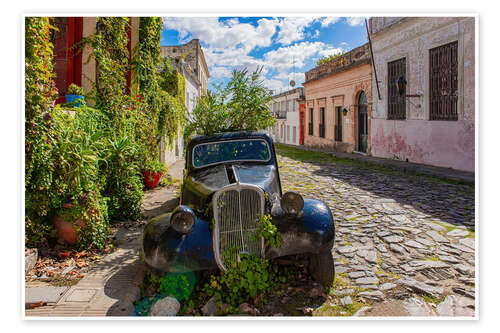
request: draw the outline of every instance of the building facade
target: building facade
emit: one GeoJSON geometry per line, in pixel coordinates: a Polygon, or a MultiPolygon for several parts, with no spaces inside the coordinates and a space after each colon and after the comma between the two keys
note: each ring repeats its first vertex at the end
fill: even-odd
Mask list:
{"type": "MultiPolygon", "coordinates": [[[[167,46],[161,46],[161,53],[162,57],[169,57],[172,61],[172,65],[176,67],[180,74],[185,77],[185,97],[186,115],[189,120],[198,99],[208,90],[208,78],[210,77],[204,54],[198,39],[194,39],[188,43],[183,45],[167,46]]],[[[183,159],[184,146],[183,129],[179,127],[176,139],[175,139],[171,147],[162,140],[160,148],[160,160],[168,164],[171,164],[179,160],[183,159]]]]}
{"type": "Polygon", "coordinates": [[[378,88],[374,76],[372,86],[373,96],[373,116],[371,122],[371,152],[373,156],[396,159],[474,172],[475,157],[475,17],[371,17],[369,27],[372,43],[375,66],[378,78],[378,88]],[[406,82],[406,89],[399,91],[397,82],[406,82]]]}
{"type": "Polygon", "coordinates": [[[192,72],[201,86],[201,91],[206,92],[208,88],[209,71],[199,39],[194,39],[184,45],[161,46],[161,53],[162,57],[169,57],[175,59],[182,59],[192,70],[192,72]]]}
{"type": "Polygon", "coordinates": [[[275,95],[274,95],[268,105],[272,113],[276,118],[277,121],[275,125],[270,131],[272,137],[275,142],[296,145],[300,145],[300,125],[299,114],[300,104],[304,99],[304,88],[300,87],[275,95]]]}
{"type": "Polygon", "coordinates": [[[372,98],[370,53],[368,44],[365,44],[305,73],[305,81],[303,85],[305,89],[304,145],[335,151],[350,152],[357,151],[369,154],[371,149],[370,134],[371,104],[372,98]]]}
{"type": "MultiPolygon", "coordinates": [[[[85,46],[81,51],[77,51],[77,45],[84,38],[96,34],[97,30],[97,24],[96,17],[54,17],[52,23],[58,29],[52,34],[51,41],[54,46],[54,51],[53,61],[55,76],[55,82],[58,93],[58,97],[56,103],[65,103],[65,95],[69,86],[73,83],[83,88],[86,95],[90,92],[94,86],[96,81],[96,63],[94,58],[88,56],[92,53],[89,45],[85,46]]],[[[129,17],[129,24],[127,34],[128,41],[127,46],[129,53],[129,62],[131,61],[130,57],[139,40],[139,29],[140,17],[129,17]]],[[[129,91],[133,91],[136,86],[136,82],[131,78],[134,74],[131,70],[127,75],[127,87],[129,91]]],[[[86,102],[92,104],[91,99],[86,102]]]]}

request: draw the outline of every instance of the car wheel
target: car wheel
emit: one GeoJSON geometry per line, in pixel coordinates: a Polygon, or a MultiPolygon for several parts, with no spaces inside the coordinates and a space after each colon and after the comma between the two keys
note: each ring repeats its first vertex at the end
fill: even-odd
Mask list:
{"type": "Polygon", "coordinates": [[[335,276],[334,260],[330,249],[326,250],[317,254],[310,255],[309,260],[309,270],[312,276],[316,281],[320,283],[325,287],[330,288],[333,284],[335,276]]]}

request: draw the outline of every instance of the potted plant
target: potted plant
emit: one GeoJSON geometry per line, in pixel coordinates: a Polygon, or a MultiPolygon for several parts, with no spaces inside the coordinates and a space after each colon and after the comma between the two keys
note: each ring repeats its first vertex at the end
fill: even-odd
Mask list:
{"type": "Polygon", "coordinates": [[[159,161],[157,160],[152,160],[147,163],[147,164],[142,171],[142,172],[144,179],[145,186],[150,189],[152,189],[156,187],[160,181],[161,177],[166,170],[166,166],[159,161]]]}
{"type": "Polygon", "coordinates": [[[78,238],[78,228],[86,228],[86,224],[82,220],[82,208],[79,206],[72,203],[65,203],[61,209],[55,215],[53,219],[53,223],[57,231],[58,243],[63,244],[76,245],[78,238]]]}
{"type": "Polygon", "coordinates": [[[80,107],[84,98],[83,94],[84,94],[83,88],[73,83],[69,86],[69,87],[65,96],[66,98],[66,103],[76,107],[80,107]]]}

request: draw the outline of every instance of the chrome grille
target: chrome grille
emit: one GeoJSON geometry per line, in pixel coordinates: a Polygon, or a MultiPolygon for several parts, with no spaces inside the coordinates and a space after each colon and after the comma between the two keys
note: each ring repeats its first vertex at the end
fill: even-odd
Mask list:
{"type": "Polygon", "coordinates": [[[257,236],[258,227],[258,220],[264,213],[264,191],[255,185],[237,183],[225,187],[214,194],[213,201],[215,225],[213,236],[214,251],[217,264],[223,270],[227,270],[224,261],[228,259],[235,260],[240,253],[246,253],[259,256],[263,256],[264,246],[263,239],[257,236]]]}

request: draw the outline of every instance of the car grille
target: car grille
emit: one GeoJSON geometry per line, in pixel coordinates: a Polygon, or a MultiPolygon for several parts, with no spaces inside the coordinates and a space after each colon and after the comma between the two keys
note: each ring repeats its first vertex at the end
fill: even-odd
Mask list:
{"type": "Polygon", "coordinates": [[[214,251],[217,264],[222,270],[226,270],[225,261],[230,260],[236,260],[241,253],[247,253],[252,255],[263,256],[264,246],[263,238],[257,236],[259,225],[258,219],[264,214],[264,191],[255,185],[237,183],[225,187],[214,194],[213,201],[215,225],[213,236],[214,242],[214,251]]]}

